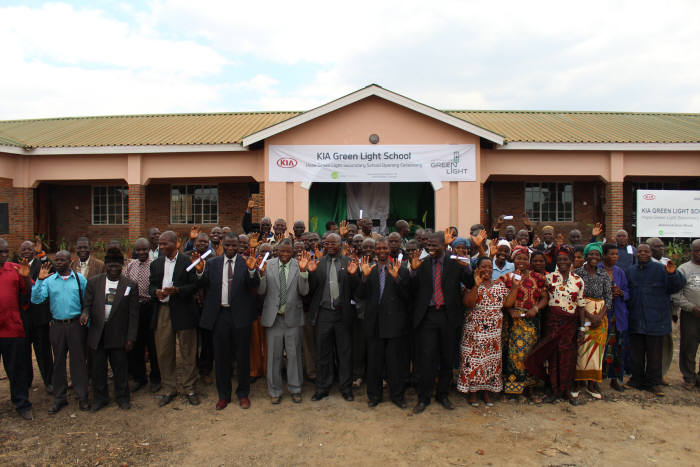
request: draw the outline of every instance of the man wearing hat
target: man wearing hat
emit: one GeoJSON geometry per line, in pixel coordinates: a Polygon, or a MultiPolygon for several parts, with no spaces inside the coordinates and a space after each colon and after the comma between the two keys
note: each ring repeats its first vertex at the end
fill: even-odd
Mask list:
{"type": "Polygon", "coordinates": [[[128,367],[127,352],[131,350],[138,336],[139,304],[139,293],[138,284],[122,274],[124,258],[119,248],[109,248],[104,259],[106,272],[90,278],[87,283],[80,321],[82,325],[89,325],[87,343],[93,353],[92,364],[94,399],[92,407],[93,411],[99,410],[109,403],[107,383],[107,360],[109,359],[114,379],[114,395],[120,409],[130,409],[130,394],[128,384],[128,367]]]}

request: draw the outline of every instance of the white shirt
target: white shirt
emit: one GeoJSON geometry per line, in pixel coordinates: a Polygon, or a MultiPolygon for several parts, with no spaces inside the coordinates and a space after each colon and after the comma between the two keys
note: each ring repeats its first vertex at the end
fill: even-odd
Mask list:
{"type": "Polygon", "coordinates": [[[158,258],[159,250],[157,247],[155,250],[153,250],[149,248],[149,256],[151,260],[152,261],[158,258]]]}
{"type": "Polygon", "coordinates": [[[229,306],[228,295],[228,264],[231,260],[232,273],[235,273],[235,266],[237,258],[237,253],[233,258],[229,258],[226,256],[224,256],[223,267],[222,279],[221,302],[221,306],[229,306]]]}
{"type": "Polygon", "coordinates": [[[86,275],[86,271],[88,267],[88,262],[89,264],[90,257],[88,257],[88,259],[84,262],[80,261],[80,270],[79,272],[84,276],[86,275]]]}
{"type": "MultiPolygon", "coordinates": [[[[173,286],[173,275],[174,269],[179,253],[176,253],[175,257],[172,260],[165,256],[164,257],[165,262],[163,279],[161,288],[164,289],[173,286]]],[[[160,300],[161,303],[168,303],[170,298],[168,295],[164,300],[160,300]]]]}
{"type": "Polygon", "coordinates": [[[118,285],[118,281],[112,281],[106,278],[105,283],[105,321],[108,320],[111,313],[112,306],[114,299],[116,296],[116,292],[118,285]]]}

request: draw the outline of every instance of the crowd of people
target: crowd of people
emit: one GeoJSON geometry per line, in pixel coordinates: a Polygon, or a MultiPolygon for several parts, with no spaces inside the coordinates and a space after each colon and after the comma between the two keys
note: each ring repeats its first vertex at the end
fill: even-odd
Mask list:
{"type": "Polygon", "coordinates": [[[472,406],[492,406],[497,399],[526,397],[536,403],[566,400],[577,406],[581,391],[601,400],[600,383],[609,379],[611,388],[621,392],[631,387],[663,396],[663,343],[680,314],[680,366],[686,390],[700,386],[695,359],[700,337],[700,239],[691,243],[691,260],[678,267],[664,255],[664,243],[656,237],[633,247],[625,230],[616,231],[614,240],[598,240],[605,232],[597,223],[586,245],[579,230],[568,232],[568,241],[550,225],[535,233],[526,216],[521,231],[499,219],[490,231],[477,223],[463,237],[454,226],[438,232],[423,228],[412,233],[408,222],[400,220],[386,237],[374,232],[372,220],[329,222],[323,235],[307,231],[304,221],[296,220],[288,233],[286,220],[265,218],[253,225],[249,209],[243,216],[244,234],[234,234],[229,227],[214,227],[207,233],[195,225],[184,243],[175,232],[152,228],[134,243],[128,259],[118,240],[108,243],[103,261],[94,256],[88,237],[77,239],[74,260],[68,251],[57,251],[51,260],[38,242],[24,241],[12,263],[8,243],[0,238],[0,352],[10,384],[11,399],[21,417],[34,418],[28,395],[33,378],[32,346],[44,385],[54,399],[48,413],[55,414],[68,404],[67,356],[72,386],[80,409],[98,411],[110,402],[108,370],[113,380],[113,397],[120,409],[129,409],[131,393],[149,387],[161,407],[170,403],[181,390],[191,405],[200,404],[197,382],[216,385],[218,411],[232,402],[234,372],[237,384],[235,394],[240,408],[249,409],[251,381],[265,376],[271,404],[281,404],[286,388],[293,403],[301,403],[304,379],[314,380],[313,402],[327,398],[335,384],[345,401],[354,401],[354,394],[364,383],[370,408],[377,406],[386,396],[401,409],[407,408],[406,389],[414,386],[418,397],[412,412],[421,414],[434,399],[447,410],[455,408],[448,396],[455,385],[472,406]]]}

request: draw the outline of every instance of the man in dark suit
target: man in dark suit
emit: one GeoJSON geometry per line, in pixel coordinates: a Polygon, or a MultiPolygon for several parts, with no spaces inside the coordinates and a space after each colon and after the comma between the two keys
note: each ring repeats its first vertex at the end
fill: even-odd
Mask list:
{"type": "Polygon", "coordinates": [[[80,321],[82,325],[90,324],[88,330],[87,343],[93,354],[93,411],[97,411],[109,403],[107,383],[107,359],[113,371],[115,399],[121,409],[125,410],[130,408],[130,394],[128,384],[128,366],[127,353],[132,349],[138,333],[139,307],[138,284],[121,274],[124,260],[123,253],[117,248],[111,248],[106,252],[105,259],[106,272],[88,279],[80,321]]]}
{"type": "MultiPolygon", "coordinates": [[[[250,337],[252,322],[256,319],[255,292],[260,282],[260,277],[256,268],[256,258],[252,253],[246,260],[238,251],[238,238],[234,233],[227,233],[223,241],[224,255],[208,260],[205,265],[201,263],[197,266],[199,284],[205,287],[204,305],[200,323],[200,327],[213,332],[213,339],[216,383],[219,399],[216,405],[217,410],[223,410],[231,400],[232,386],[231,381],[233,352],[236,354],[238,385],[236,392],[241,408],[246,409],[250,407],[249,393],[250,389],[250,337]]],[[[194,257],[199,257],[195,252],[194,257]]]]}
{"type": "Polygon", "coordinates": [[[357,261],[352,261],[340,253],[340,235],[332,233],[326,236],[325,245],[327,252],[318,262],[311,261],[307,267],[309,273],[310,309],[316,328],[317,364],[316,391],[311,400],[318,401],[328,396],[333,381],[334,369],[333,357],[335,343],[335,353],[338,359],[338,367],[339,387],[344,399],[348,401],[354,400],[352,389],[352,341],[353,307],[349,304],[358,281],[355,273],[358,267],[357,261]]]}
{"type": "MultiPolygon", "coordinates": [[[[27,309],[22,314],[26,336],[28,367],[30,376],[29,385],[33,380],[33,369],[31,348],[33,344],[37,362],[42,379],[49,394],[53,393],[52,379],[53,369],[53,355],[49,335],[49,324],[51,317],[48,301],[40,304],[29,303],[27,309]]],[[[45,254],[40,260],[36,255],[34,242],[26,241],[20,245],[20,257],[28,261],[30,269],[30,276],[33,281],[37,280],[42,264],[51,262],[45,254]]]]}
{"type": "Polygon", "coordinates": [[[176,338],[179,344],[184,376],[183,386],[190,404],[197,405],[201,402],[194,389],[197,378],[196,358],[198,313],[194,299],[197,283],[194,269],[186,270],[193,261],[186,255],[177,251],[177,235],[172,231],[165,231],[160,235],[159,246],[163,255],[151,262],[149,293],[155,299],[156,307],[153,325],[163,393],[160,398],[159,406],[163,406],[171,402],[177,394],[176,367],[176,338]]]}
{"type": "Polygon", "coordinates": [[[421,262],[417,251],[411,259],[411,280],[414,293],[414,309],[413,324],[415,328],[419,370],[418,395],[418,403],[414,409],[414,413],[422,413],[430,403],[434,387],[435,378],[439,371],[436,398],[446,409],[452,410],[453,406],[448,397],[452,376],[452,367],[454,356],[455,331],[463,319],[462,295],[461,286],[473,288],[473,277],[467,267],[445,254],[445,240],[443,232],[436,232],[429,235],[427,250],[430,256],[421,262]]]}
{"type": "Polygon", "coordinates": [[[369,407],[375,407],[382,399],[382,380],[385,370],[393,403],[402,409],[406,407],[404,396],[404,384],[407,371],[406,324],[410,316],[407,305],[410,298],[410,280],[408,270],[389,259],[390,249],[386,238],[376,240],[375,253],[377,257],[376,263],[371,264],[368,256],[362,262],[362,279],[355,294],[365,300],[364,334],[367,340],[367,351],[366,356],[367,364],[366,379],[369,407]]]}

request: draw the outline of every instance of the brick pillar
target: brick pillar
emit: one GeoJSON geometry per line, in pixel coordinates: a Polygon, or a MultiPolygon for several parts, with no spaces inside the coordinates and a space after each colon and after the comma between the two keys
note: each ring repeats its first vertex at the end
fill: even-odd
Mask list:
{"type": "Polygon", "coordinates": [[[606,238],[613,239],[616,232],[623,228],[624,217],[623,200],[624,202],[623,189],[623,182],[608,182],[606,186],[606,219],[605,234],[606,238]]]}
{"type": "Polygon", "coordinates": [[[480,183],[480,222],[488,229],[490,228],[489,221],[489,215],[487,211],[488,205],[488,200],[487,195],[485,188],[485,183],[480,183]]]}
{"type": "Polygon", "coordinates": [[[0,203],[8,203],[9,232],[1,235],[9,243],[11,250],[11,256],[14,250],[18,250],[21,243],[26,240],[33,240],[34,236],[34,188],[29,188],[13,187],[12,179],[0,178],[0,203]]]}
{"type": "Polygon", "coordinates": [[[265,216],[265,183],[260,181],[259,186],[259,194],[252,194],[252,198],[255,202],[255,205],[252,211],[252,223],[260,223],[261,218],[265,216]]]}
{"type": "Polygon", "coordinates": [[[130,184],[129,187],[129,239],[132,243],[137,239],[145,235],[145,213],[146,209],[145,204],[145,198],[146,188],[144,185],[134,184],[130,184]]]}

